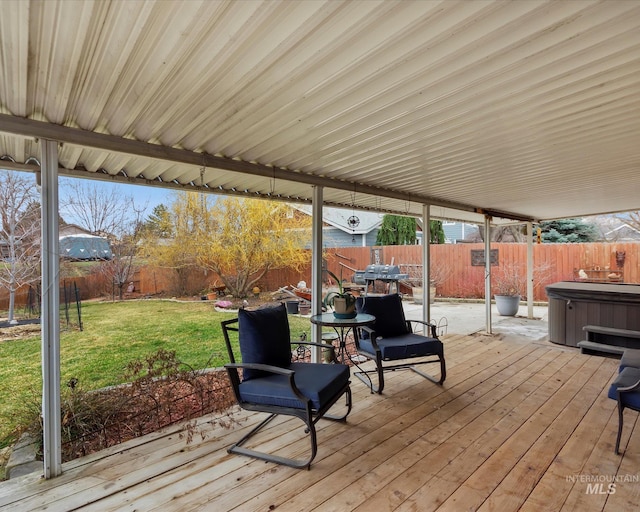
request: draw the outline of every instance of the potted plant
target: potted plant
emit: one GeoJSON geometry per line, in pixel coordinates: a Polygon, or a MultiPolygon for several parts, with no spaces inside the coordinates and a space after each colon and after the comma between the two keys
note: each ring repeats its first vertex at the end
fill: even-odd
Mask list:
{"type": "Polygon", "coordinates": [[[505,264],[496,274],[493,283],[494,296],[498,313],[503,316],[513,316],[517,314],[521,297],[523,293],[525,284],[525,278],[518,264],[505,264]]]}
{"type": "MultiPolygon", "coordinates": [[[[452,274],[452,268],[446,261],[431,261],[429,273],[430,277],[429,295],[431,303],[435,300],[437,292],[437,287],[442,285],[452,274]]],[[[412,285],[413,302],[421,304],[423,299],[423,290],[422,286],[423,276],[423,264],[407,264],[403,265],[404,269],[409,275],[409,281],[412,285]]]]}
{"type": "Polygon", "coordinates": [[[343,286],[342,277],[338,278],[335,274],[328,270],[327,273],[337,282],[338,291],[329,291],[324,298],[323,302],[325,306],[331,306],[334,311],[334,316],[337,318],[354,318],[357,313],[355,307],[356,301],[356,297],[350,293],[345,291],[343,286]]]}

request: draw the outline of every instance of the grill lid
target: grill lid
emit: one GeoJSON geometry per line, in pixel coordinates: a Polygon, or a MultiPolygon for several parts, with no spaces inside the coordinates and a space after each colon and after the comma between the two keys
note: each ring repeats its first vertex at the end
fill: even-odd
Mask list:
{"type": "Polygon", "coordinates": [[[368,280],[399,280],[408,278],[408,274],[401,273],[400,269],[398,265],[387,265],[371,264],[366,267],[364,273],[364,278],[368,280]]]}

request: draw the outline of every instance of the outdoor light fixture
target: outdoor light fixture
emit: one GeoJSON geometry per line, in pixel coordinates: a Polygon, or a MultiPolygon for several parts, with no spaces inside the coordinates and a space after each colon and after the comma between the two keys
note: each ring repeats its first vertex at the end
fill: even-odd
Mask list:
{"type": "Polygon", "coordinates": [[[347,224],[352,230],[352,243],[355,243],[355,229],[360,223],[360,219],[355,213],[355,204],[356,194],[355,183],[354,186],[354,190],[351,197],[352,201],[352,214],[347,220],[347,224]]]}

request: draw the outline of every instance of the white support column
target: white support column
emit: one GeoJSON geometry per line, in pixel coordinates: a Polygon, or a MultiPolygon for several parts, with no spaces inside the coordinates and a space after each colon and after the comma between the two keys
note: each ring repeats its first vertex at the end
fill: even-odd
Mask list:
{"type": "Polygon", "coordinates": [[[59,235],[58,216],[59,212],[58,197],[58,164],[57,141],[41,140],[41,215],[42,297],[41,333],[42,351],[43,394],[42,399],[44,476],[48,479],[57,476],[61,473],[60,361],[59,294],[59,235]]]}
{"type": "MultiPolygon", "coordinates": [[[[431,310],[430,287],[430,206],[427,204],[423,204],[422,210],[423,224],[423,240],[422,249],[423,271],[422,291],[423,295],[423,319],[429,323],[431,319],[430,310],[431,310]]],[[[425,325],[424,330],[424,335],[430,335],[425,325]]]]}
{"type": "Polygon", "coordinates": [[[484,238],[485,246],[485,295],[486,317],[486,332],[490,334],[492,333],[491,297],[492,296],[491,289],[491,254],[490,231],[490,223],[491,217],[485,215],[484,230],[485,234],[484,238]]]}
{"type": "Polygon", "coordinates": [[[534,287],[534,271],[533,248],[533,227],[532,222],[526,222],[527,248],[527,311],[528,311],[527,315],[529,319],[533,318],[534,287]]]}
{"type": "MultiPolygon", "coordinates": [[[[314,186],[312,200],[312,260],[311,283],[312,296],[311,315],[322,314],[322,265],[323,243],[322,232],[323,210],[323,187],[319,186],[314,186]]],[[[312,324],[312,342],[318,343],[322,343],[322,326],[314,324],[312,324]]],[[[318,362],[322,360],[320,351],[317,347],[312,350],[312,362],[318,362]]]]}

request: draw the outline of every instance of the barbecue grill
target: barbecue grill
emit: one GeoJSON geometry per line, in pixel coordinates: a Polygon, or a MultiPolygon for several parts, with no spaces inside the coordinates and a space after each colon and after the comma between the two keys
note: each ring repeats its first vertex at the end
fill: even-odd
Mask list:
{"type": "Polygon", "coordinates": [[[365,285],[365,293],[367,293],[370,285],[374,285],[377,280],[389,284],[389,292],[391,291],[391,287],[395,284],[395,291],[398,292],[398,280],[408,279],[408,274],[399,272],[401,271],[398,265],[390,265],[370,264],[362,271],[359,270],[355,272],[354,281],[357,284],[365,285]]]}

